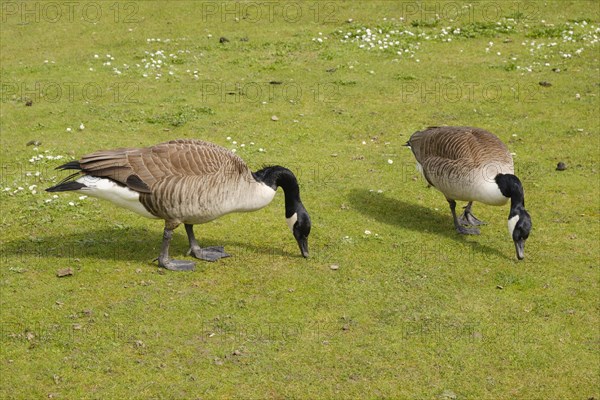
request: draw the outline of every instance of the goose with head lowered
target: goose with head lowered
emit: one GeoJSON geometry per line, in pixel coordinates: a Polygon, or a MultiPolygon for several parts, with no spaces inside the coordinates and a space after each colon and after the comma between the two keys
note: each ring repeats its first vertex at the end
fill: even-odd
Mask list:
{"type": "Polygon", "coordinates": [[[184,224],[190,247],[188,254],[201,260],[213,261],[229,256],[221,246],[201,248],[196,240],[193,229],[193,224],[203,224],[229,213],[253,211],[263,208],[272,201],[279,186],[284,190],[286,221],[299,246],[302,256],[308,257],[308,238],[311,228],[310,218],[301,200],[297,179],[290,170],[280,166],[270,166],[252,173],[240,157],[225,148],[205,141],[181,139],[167,142],[144,148],[125,148],[98,151],[84,156],[78,161],[71,161],[56,168],[60,170],[72,170],[76,171],[58,184],[45,190],[49,192],[73,191],[106,200],[146,217],[165,220],[165,226],[161,249],[158,259],[159,266],[172,270],[194,270],[194,262],[170,259],[169,247],[174,231],[180,224],[184,224]]]}
{"type": "Polygon", "coordinates": [[[448,201],[457,232],[463,234],[479,234],[480,230],[474,226],[484,224],[471,213],[472,203],[475,201],[490,205],[504,205],[508,200],[512,201],[508,218],[508,229],[515,246],[517,258],[524,259],[524,245],[530,233],[532,225],[530,216],[525,208],[523,187],[518,177],[514,175],[513,159],[505,144],[496,136],[482,128],[445,126],[443,127],[430,127],[422,131],[415,132],[410,138],[406,145],[410,147],[417,161],[417,167],[429,184],[443,193],[448,201]],[[456,200],[468,202],[461,217],[457,219],[456,210],[456,200]]]}

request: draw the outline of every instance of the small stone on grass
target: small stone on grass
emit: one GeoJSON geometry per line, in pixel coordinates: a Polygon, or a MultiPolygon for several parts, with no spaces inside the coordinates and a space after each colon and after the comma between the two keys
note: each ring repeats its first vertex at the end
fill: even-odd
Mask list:
{"type": "Polygon", "coordinates": [[[451,390],[444,390],[438,397],[439,399],[444,400],[453,400],[457,398],[457,395],[451,390]]]}
{"type": "Polygon", "coordinates": [[[56,275],[60,278],[61,277],[72,276],[73,274],[74,273],[72,268],[68,268],[64,269],[58,270],[56,275]]]}

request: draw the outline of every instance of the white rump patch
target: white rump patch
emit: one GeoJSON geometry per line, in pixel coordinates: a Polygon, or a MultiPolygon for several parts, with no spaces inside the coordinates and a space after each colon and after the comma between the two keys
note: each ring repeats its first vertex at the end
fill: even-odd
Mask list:
{"type": "Polygon", "coordinates": [[[287,218],[286,217],[286,221],[288,225],[288,226],[293,233],[293,227],[297,220],[298,219],[297,214],[298,213],[294,213],[291,217],[287,218]]]}
{"type": "Polygon", "coordinates": [[[513,237],[513,233],[516,225],[519,220],[519,216],[518,214],[512,217],[513,218],[508,219],[508,228],[511,239],[513,237]]]}
{"type": "Polygon", "coordinates": [[[76,180],[87,187],[77,190],[76,192],[107,200],[116,205],[127,209],[145,217],[152,218],[158,218],[147,211],[143,205],[139,200],[139,193],[128,188],[120,185],[108,179],[86,175],[76,180]]]}

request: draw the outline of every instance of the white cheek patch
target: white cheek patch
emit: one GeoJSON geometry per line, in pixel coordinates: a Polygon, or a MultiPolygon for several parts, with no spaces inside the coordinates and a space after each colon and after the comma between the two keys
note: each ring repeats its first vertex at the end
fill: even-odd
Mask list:
{"type": "Polygon", "coordinates": [[[294,213],[291,217],[287,218],[286,217],[286,221],[288,225],[288,226],[293,233],[293,227],[297,220],[298,219],[297,214],[298,213],[294,213]]]}
{"type": "Polygon", "coordinates": [[[508,220],[508,228],[511,239],[513,237],[513,233],[516,225],[519,220],[519,215],[516,215],[509,219],[508,220]]]}

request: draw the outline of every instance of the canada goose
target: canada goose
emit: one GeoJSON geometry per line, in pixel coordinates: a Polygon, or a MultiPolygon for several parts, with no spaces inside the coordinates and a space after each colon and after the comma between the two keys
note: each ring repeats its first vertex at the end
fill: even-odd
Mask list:
{"type": "Polygon", "coordinates": [[[415,132],[410,138],[406,145],[410,147],[417,161],[417,167],[430,185],[436,188],[444,194],[450,206],[456,230],[462,234],[480,234],[479,228],[467,228],[462,225],[475,226],[483,224],[471,212],[472,203],[476,201],[491,205],[504,205],[510,198],[511,204],[508,220],[508,230],[514,242],[518,260],[524,258],[524,245],[529,235],[532,225],[530,216],[524,207],[524,194],[521,182],[515,175],[512,157],[506,146],[493,134],[480,128],[448,126],[444,127],[430,127],[423,131],[415,132]],[[469,201],[459,220],[456,215],[456,200],[469,201]]]}
{"type": "Polygon", "coordinates": [[[165,226],[161,250],[158,259],[159,266],[172,270],[193,270],[194,262],[170,259],[168,252],[174,229],[183,223],[189,240],[190,248],[188,253],[199,259],[213,261],[229,256],[221,246],[201,248],[194,235],[193,225],[206,223],[228,213],[252,211],[265,207],[272,201],[278,187],[282,187],[285,197],[285,214],[287,223],[295,238],[304,257],[308,257],[308,238],[311,228],[310,218],[300,199],[298,183],[293,173],[282,166],[270,166],[252,173],[241,158],[223,147],[204,141],[183,139],[171,141],[144,148],[125,148],[98,151],[84,156],[78,161],[71,161],[56,168],[60,170],[73,170],[77,171],[46,191],[50,192],[73,191],[103,199],[147,217],[165,219],[165,226]]]}

